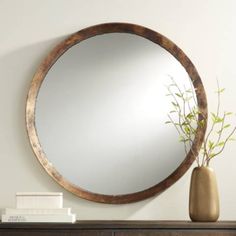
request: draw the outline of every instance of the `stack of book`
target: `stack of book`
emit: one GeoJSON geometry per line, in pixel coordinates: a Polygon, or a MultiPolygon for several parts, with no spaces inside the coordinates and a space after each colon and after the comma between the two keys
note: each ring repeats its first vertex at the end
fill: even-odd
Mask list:
{"type": "Polygon", "coordinates": [[[38,193],[32,192],[23,192],[19,193],[16,193],[16,208],[5,208],[5,212],[2,216],[2,222],[55,222],[74,223],[76,220],[76,215],[71,213],[71,208],[63,208],[63,197],[62,193],[48,192],[42,192],[38,193]]]}

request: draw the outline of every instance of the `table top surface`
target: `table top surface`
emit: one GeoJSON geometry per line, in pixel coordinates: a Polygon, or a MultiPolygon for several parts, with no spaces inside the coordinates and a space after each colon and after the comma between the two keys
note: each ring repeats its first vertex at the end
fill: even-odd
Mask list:
{"type": "Polygon", "coordinates": [[[126,229],[168,229],[166,228],[173,229],[236,229],[236,221],[229,221],[207,222],[202,222],[180,221],[144,221],[146,220],[132,221],[127,220],[125,221],[106,221],[108,220],[100,221],[94,220],[86,221],[82,220],[75,223],[21,223],[23,222],[17,223],[0,223],[0,229],[15,228],[21,228],[45,229],[49,228],[52,229],[104,229],[115,229],[119,230],[126,229]]]}

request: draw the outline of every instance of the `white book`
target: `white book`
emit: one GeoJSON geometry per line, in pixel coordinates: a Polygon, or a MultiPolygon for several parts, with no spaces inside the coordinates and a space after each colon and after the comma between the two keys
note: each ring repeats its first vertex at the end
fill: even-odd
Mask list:
{"type": "Polygon", "coordinates": [[[16,196],[63,196],[63,193],[59,192],[16,192],[16,196]]]}
{"type": "Polygon", "coordinates": [[[26,209],[20,208],[22,209],[14,208],[6,208],[5,210],[5,214],[10,215],[23,215],[28,214],[26,215],[42,214],[40,215],[49,214],[67,214],[67,215],[71,214],[71,208],[62,208],[48,209],[34,208],[26,209]]]}
{"type": "Polygon", "coordinates": [[[17,222],[21,223],[32,222],[41,222],[48,223],[52,222],[59,223],[74,223],[76,220],[76,215],[74,214],[68,214],[70,215],[64,214],[58,214],[44,215],[46,214],[40,215],[19,215],[3,214],[2,217],[2,222],[17,222]]]}
{"type": "Polygon", "coordinates": [[[54,208],[52,209],[58,208],[62,208],[63,206],[63,195],[62,193],[54,192],[20,192],[16,193],[16,207],[19,208],[51,208],[49,209],[54,208]]]}

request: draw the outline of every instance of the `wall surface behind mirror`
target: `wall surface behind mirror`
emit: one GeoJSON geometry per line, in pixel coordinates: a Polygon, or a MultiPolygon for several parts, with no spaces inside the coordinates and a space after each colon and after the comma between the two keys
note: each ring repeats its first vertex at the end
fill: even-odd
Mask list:
{"type": "MultiPolygon", "coordinates": [[[[225,110],[236,111],[236,81],[235,63],[236,39],[236,17],[235,13],[236,1],[232,0],[219,1],[209,0],[183,0],[175,1],[151,0],[147,1],[141,0],[117,0],[113,1],[103,0],[99,1],[85,0],[53,0],[49,1],[31,0],[0,0],[0,26],[1,30],[0,47],[0,105],[1,109],[0,124],[0,141],[1,147],[0,164],[0,184],[1,188],[0,209],[7,207],[15,207],[14,195],[16,191],[59,191],[64,193],[64,206],[73,208],[79,219],[137,219],[142,220],[146,219],[179,220],[188,219],[188,195],[191,170],[173,186],[159,196],[141,202],[125,205],[108,205],[95,203],[80,199],[60,187],[47,175],[34,156],[28,143],[24,121],[24,109],[27,91],[33,75],[39,63],[53,45],[68,35],[78,30],[91,25],[107,22],[129,22],[143,25],[164,34],[182,48],[196,66],[206,88],[210,110],[214,109],[216,104],[215,90],[217,77],[226,89],[222,102],[225,110]]],[[[221,201],[221,220],[236,219],[236,188],[234,184],[236,177],[236,144],[234,143],[228,146],[223,154],[212,163],[217,175],[221,201]]]]}

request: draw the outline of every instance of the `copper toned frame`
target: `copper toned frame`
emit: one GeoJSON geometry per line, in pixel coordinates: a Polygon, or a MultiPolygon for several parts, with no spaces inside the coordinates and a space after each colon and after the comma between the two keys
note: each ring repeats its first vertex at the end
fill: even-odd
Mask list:
{"type": "MultiPolygon", "coordinates": [[[[194,160],[194,154],[190,151],[177,169],[162,181],[151,187],[142,191],[129,194],[117,195],[106,195],[90,192],[75,185],[64,178],[53,166],[48,160],[40,144],[35,125],[35,113],[37,96],[41,85],[47,74],[50,69],[54,64],[68,49],[86,39],[99,35],[110,33],[128,33],[140,36],[157,44],[164,48],[180,62],[187,72],[191,79],[196,92],[197,102],[202,115],[198,119],[207,119],[207,101],[205,91],[201,80],[199,74],[190,60],[178,46],[164,36],[154,31],[142,26],[126,23],[107,23],[88,27],[73,34],[59,44],[47,55],[38,68],[33,78],[28,94],[26,108],[26,123],[29,139],[33,150],[38,160],[50,176],[58,183],[66,189],[79,197],[96,202],[118,204],[136,202],[150,197],[160,193],[176,182],[190,167],[194,160]]],[[[198,153],[202,144],[206,129],[206,126],[201,127],[199,126],[191,149],[194,153],[198,153]]]]}

